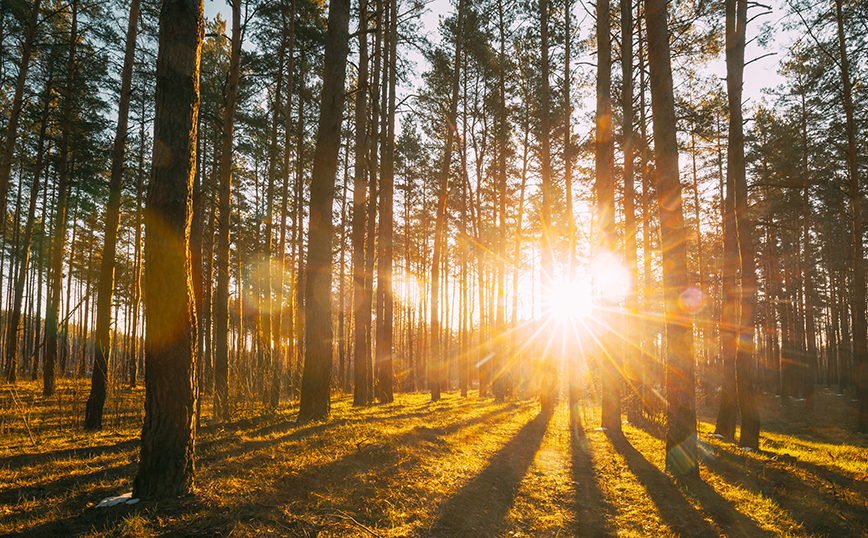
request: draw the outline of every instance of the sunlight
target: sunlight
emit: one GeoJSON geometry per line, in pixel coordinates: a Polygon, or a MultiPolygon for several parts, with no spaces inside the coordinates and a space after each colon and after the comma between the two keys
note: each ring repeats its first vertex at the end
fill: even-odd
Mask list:
{"type": "Polygon", "coordinates": [[[554,286],[551,290],[548,299],[549,314],[557,321],[563,321],[591,316],[593,309],[593,290],[584,280],[576,279],[572,281],[564,281],[554,286]]]}
{"type": "Polygon", "coordinates": [[[629,270],[621,264],[613,254],[605,253],[597,256],[592,263],[589,271],[595,288],[605,302],[617,304],[622,302],[629,295],[631,288],[631,279],[629,270]]]}

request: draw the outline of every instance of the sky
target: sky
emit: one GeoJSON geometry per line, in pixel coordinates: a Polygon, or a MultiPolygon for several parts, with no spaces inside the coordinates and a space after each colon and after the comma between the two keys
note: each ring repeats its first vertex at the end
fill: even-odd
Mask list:
{"type": "MultiPolygon", "coordinates": [[[[763,98],[763,89],[776,87],[784,81],[778,73],[778,66],[783,56],[783,52],[792,39],[790,35],[780,30],[784,10],[782,5],[787,0],[772,0],[769,4],[772,9],[770,14],[759,17],[748,25],[748,44],[745,57],[747,62],[773,52],[777,54],[758,59],[745,67],[744,91],[745,103],[749,108],[757,105],[763,98]],[[750,42],[757,35],[763,23],[769,23],[776,29],[773,41],[767,49],[762,49],[755,40],[750,42]]],[[[427,9],[422,16],[423,28],[433,42],[439,39],[438,26],[440,18],[453,12],[455,8],[448,0],[429,0],[427,9]]],[[[226,0],[205,0],[204,5],[205,16],[212,19],[219,11],[227,21],[231,20],[231,11],[226,0]]],[[[709,66],[709,72],[723,79],[726,73],[723,56],[709,66]]],[[[421,73],[425,71],[424,59],[413,51],[409,51],[409,56],[414,58],[419,68],[416,72],[421,73]]],[[[575,1],[574,8],[578,20],[582,20],[582,8],[575,1]]],[[[760,8],[752,8],[748,17],[755,16],[760,8]]],[[[582,33],[586,36],[590,29],[581,28],[582,33]]]]}

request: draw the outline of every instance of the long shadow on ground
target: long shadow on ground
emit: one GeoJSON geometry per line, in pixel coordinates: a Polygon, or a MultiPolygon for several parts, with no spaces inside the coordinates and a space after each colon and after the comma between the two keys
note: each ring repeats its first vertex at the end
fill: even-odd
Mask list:
{"type": "Polygon", "coordinates": [[[571,447],[572,455],[571,466],[576,508],[576,521],[575,536],[599,538],[604,537],[613,537],[617,535],[613,525],[615,509],[605,498],[598,485],[598,478],[594,466],[593,452],[588,441],[583,427],[578,417],[574,417],[571,438],[571,447]]]}
{"type": "Polygon", "coordinates": [[[773,461],[758,460],[728,451],[718,449],[714,458],[705,462],[709,469],[723,477],[727,482],[739,484],[748,489],[760,492],[786,511],[810,533],[825,536],[863,538],[867,535],[865,523],[868,519],[868,486],[864,483],[835,472],[825,467],[808,462],[798,461],[791,464],[802,469],[803,473],[794,473],[785,466],[773,461]]]}
{"type": "Polygon", "coordinates": [[[540,447],[549,422],[549,415],[542,413],[522,427],[517,435],[499,450],[491,459],[489,464],[485,469],[445,503],[436,522],[423,535],[441,538],[456,536],[502,536],[506,516],[514,503],[519,486],[540,447]]]}
{"type": "MultiPolygon", "coordinates": [[[[611,435],[609,438],[613,446],[623,457],[627,466],[645,488],[656,507],[662,520],[679,535],[701,538],[719,536],[718,532],[693,506],[674,482],[663,472],[650,462],[622,435],[611,435]]],[[[719,496],[711,487],[698,482],[690,486],[691,491],[719,525],[727,531],[727,536],[736,536],[759,537],[772,535],[757,526],[751,519],[737,511],[733,506],[719,496]]]]}

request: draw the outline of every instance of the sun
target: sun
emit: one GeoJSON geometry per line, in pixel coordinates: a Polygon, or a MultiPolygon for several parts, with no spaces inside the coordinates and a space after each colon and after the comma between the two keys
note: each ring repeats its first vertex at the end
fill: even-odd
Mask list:
{"type": "Polygon", "coordinates": [[[589,317],[593,311],[593,290],[587,282],[581,279],[574,279],[557,283],[549,290],[546,307],[546,313],[555,320],[564,321],[589,317]]]}

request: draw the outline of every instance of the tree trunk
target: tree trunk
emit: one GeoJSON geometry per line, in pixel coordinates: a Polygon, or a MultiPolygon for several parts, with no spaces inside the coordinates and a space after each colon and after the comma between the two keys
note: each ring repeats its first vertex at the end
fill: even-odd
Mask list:
{"type": "MultiPolygon", "coordinates": [[[[277,350],[274,362],[272,389],[272,403],[276,408],[279,404],[281,389],[281,380],[285,369],[284,362],[292,361],[289,353],[284,354],[283,339],[284,288],[285,284],[284,276],[286,272],[286,224],[289,193],[289,157],[292,99],[293,72],[294,56],[296,0],[290,0],[288,48],[286,63],[286,85],[287,89],[286,102],[284,113],[284,129],[285,135],[284,144],[280,231],[278,250],[279,269],[276,284],[276,317],[275,322],[277,338],[277,350]]],[[[291,307],[286,309],[291,312],[291,307]]]]}
{"type": "Polygon", "coordinates": [[[18,126],[24,102],[24,90],[33,48],[34,40],[38,24],[38,17],[42,0],[34,0],[31,6],[27,29],[23,45],[19,66],[19,70],[9,118],[6,128],[6,134],[3,154],[0,163],[0,217],[0,238],[4,232],[7,198],[12,164],[18,132],[18,126]]]}
{"type": "Polygon", "coordinates": [[[365,406],[370,400],[370,396],[367,392],[368,367],[365,348],[371,346],[365,327],[365,313],[363,308],[365,293],[365,240],[367,172],[367,95],[370,90],[368,86],[367,0],[359,0],[359,33],[358,87],[355,96],[355,147],[352,231],[352,240],[353,253],[352,257],[353,289],[353,305],[358,307],[354,309],[354,332],[353,345],[354,379],[354,406],[365,406]]]}
{"type": "Polygon", "coordinates": [[[109,198],[106,210],[103,251],[100,272],[97,302],[96,323],[95,361],[91,381],[91,389],[85,411],[84,428],[90,430],[98,430],[102,428],[102,418],[106,395],[111,340],[110,336],[111,314],[111,307],[114,288],[117,244],[120,212],[120,207],[131,92],[131,83],[139,14],[140,0],[132,0],[129,15],[124,62],[123,66],[117,127],[113,148],[111,173],[109,185],[109,198]]]}
{"type": "Polygon", "coordinates": [[[59,306],[61,289],[62,263],[66,232],[66,217],[68,192],[69,160],[69,145],[72,111],[73,88],[75,69],[75,58],[78,35],[77,28],[78,2],[72,1],[72,23],[70,44],[67,65],[67,83],[61,130],[60,161],[59,165],[56,209],[50,273],[49,300],[46,311],[45,334],[45,355],[43,373],[43,395],[47,397],[55,393],[55,370],[58,360],[58,328],[59,306]]]}
{"type": "Polygon", "coordinates": [[[636,423],[641,419],[641,407],[637,389],[641,384],[638,348],[635,343],[639,334],[637,330],[638,310],[638,294],[636,284],[638,280],[637,232],[635,210],[634,164],[633,93],[633,27],[632,4],[631,0],[621,0],[621,38],[623,137],[622,149],[624,154],[624,194],[625,258],[631,281],[631,285],[626,305],[627,313],[625,330],[629,340],[625,346],[625,372],[627,376],[628,405],[627,410],[629,421],[636,423]]]}
{"type": "Polygon", "coordinates": [[[743,73],[744,69],[745,29],[747,21],[747,0],[726,0],[727,45],[726,49],[727,77],[727,92],[729,97],[730,115],[727,173],[727,179],[733,181],[735,193],[735,215],[740,265],[741,287],[740,291],[739,342],[736,355],[736,386],[741,417],[740,446],[759,449],[760,420],[753,391],[753,371],[757,297],[755,254],[753,235],[753,226],[750,221],[745,164],[742,101],[743,73]]]}
{"type": "Polygon", "coordinates": [[[677,477],[699,478],[698,451],[696,436],[695,387],[692,326],[688,314],[679,307],[679,297],[689,288],[689,277],[687,265],[687,239],[684,224],[679,171],[675,108],[670,57],[666,2],[662,0],[645,0],[651,94],[657,168],[657,190],[662,244],[664,301],[665,307],[667,371],[666,382],[666,397],[668,401],[666,443],[666,470],[677,477]]]}
{"type": "MultiPolygon", "coordinates": [[[[597,97],[595,163],[596,177],[597,213],[598,226],[594,256],[598,259],[615,256],[616,249],[615,214],[614,143],[613,139],[611,89],[611,68],[612,56],[609,0],[597,0],[597,97]]],[[[602,305],[597,312],[603,332],[599,337],[602,385],[601,426],[613,434],[621,432],[620,392],[619,387],[620,353],[612,330],[616,319],[613,313],[618,307],[617,303],[612,301],[603,289],[601,296],[602,305]]]]}
{"type": "Polygon", "coordinates": [[[377,340],[376,338],[378,373],[377,396],[381,403],[390,403],[394,400],[392,384],[393,312],[394,305],[392,285],[393,245],[394,228],[393,219],[394,168],[395,158],[395,129],[397,26],[397,0],[389,0],[390,11],[388,29],[388,76],[384,83],[388,85],[387,119],[385,129],[386,139],[382,164],[382,172],[380,184],[380,218],[378,248],[378,297],[381,301],[382,316],[377,317],[377,340]]]}
{"type": "Polygon", "coordinates": [[[8,369],[6,375],[6,380],[11,383],[15,383],[17,378],[18,334],[26,275],[28,270],[37,200],[44,162],[44,148],[50,109],[51,88],[54,70],[50,70],[48,79],[45,87],[43,109],[39,135],[36,163],[30,191],[27,220],[21,244],[20,262],[15,281],[14,297],[8,319],[6,342],[6,362],[8,369]]]}
{"type": "Polygon", "coordinates": [[[837,29],[839,45],[841,74],[842,78],[848,147],[849,194],[851,207],[853,243],[853,276],[854,299],[852,304],[853,316],[853,362],[854,366],[853,379],[856,386],[859,403],[857,423],[857,431],[868,434],[868,335],[866,335],[866,299],[862,236],[863,229],[861,211],[860,182],[858,166],[852,85],[849,72],[849,61],[845,38],[842,0],[835,0],[837,29]]]}
{"type": "Polygon", "coordinates": [[[133,497],[147,499],[174,497],[189,493],[193,486],[195,425],[195,336],[196,318],[194,298],[190,283],[189,233],[192,215],[188,208],[191,201],[196,159],[197,121],[199,108],[199,68],[204,26],[202,2],[194,0],[165,1],[161,9],[156,77],[153,166],[145,216],[147,235],[145,247],[146,377],[145,417],[142,432],[139,469],[133,483],[133,497]]]}
{"type": "Polygon", "coordinates": [[[214,403],[215,419],[222,421],[228,419],[229,329],[229,306],[231,203],[231,172],[233,156],[233,134],[240,72],[241,28],[241,0],[232,0],[232,35],[228,81],[226,90],[222,137],[222,148],[219,178],[219,207],[217,249],[216,258],[217,282],[214,300],[214,366],[215,384],[214,403]]]}
{"type": "Polygon", "coordinates": [[[441,253],[445,239],[446,215],[446,203],[449,186],[448,182],[452,158],[452,148],[457,117],[458,95],[460,83],[460,69],[462,52],[464,13],[465,0],[459,0],[457,20],[453,79],[445,146],[443,166],[437,198],[437,211],[435,224],[431,271],[430,336],[430,354],[428,375],[432,401],[438,401],[440,397],[440,390],[443,374],[444,361],[442,357],[439,310],[441,253]]]}
{"type": "Polygon", "coordinates": [[[298,419],[304,421],[326,418],[330,411],[330,379],[332,363],[331,284],[333,226],[332,221],[332,205],[341,139],[341,127],[344,99],[344,84],[349,43],[348,24],[350,9],[350,0],[333,0],[329,7],[329,13],[324,62],[322,100],[311,182],[307,271],[305,287],[305,359],[298,419]]]}

